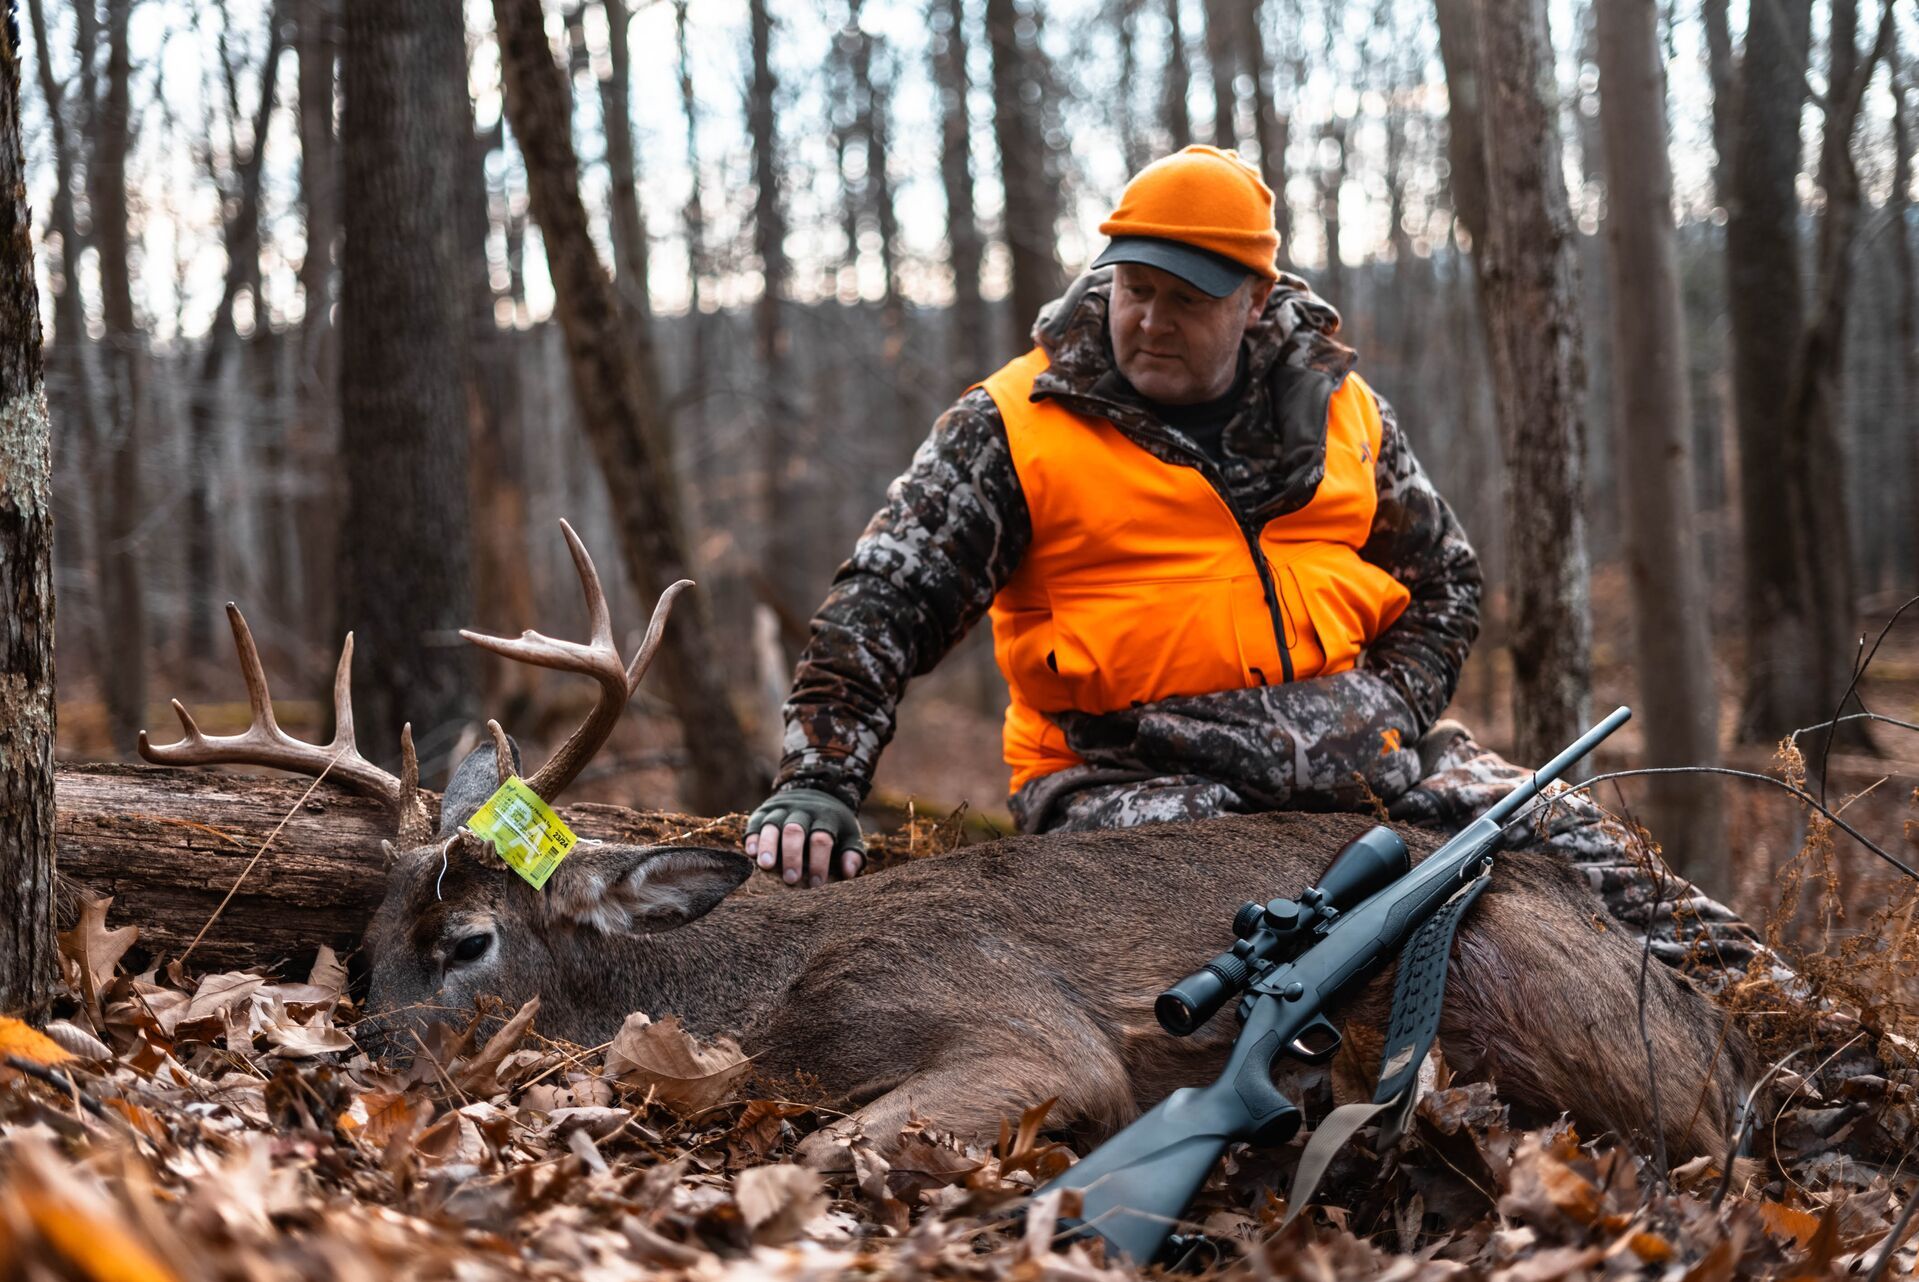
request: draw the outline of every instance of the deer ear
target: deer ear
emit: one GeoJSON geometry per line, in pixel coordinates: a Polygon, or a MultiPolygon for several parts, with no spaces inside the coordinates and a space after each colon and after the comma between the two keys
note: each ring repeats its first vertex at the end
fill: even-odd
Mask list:
{"type": "MultiPolygon", "coordinates": [[[[497,773],[496,749],[492,743],[485,743],[471,751],[455,770],[442,797],[439,837],[448,837],[464,825],[498,788],[502,782],[497,773]]],[[[518,746],[508,739],[513,767],[516,773],[520,766],[518,746]]]]}
{"type": "Polygon", "coordinates": [[[577,851],[556,869],[543,894],[548,914],[563,921],[608,933],[651,932],[673,929],[706,914],[752,873],[753,863],[740,852],[687,846],[611,846],[577,851]]]}

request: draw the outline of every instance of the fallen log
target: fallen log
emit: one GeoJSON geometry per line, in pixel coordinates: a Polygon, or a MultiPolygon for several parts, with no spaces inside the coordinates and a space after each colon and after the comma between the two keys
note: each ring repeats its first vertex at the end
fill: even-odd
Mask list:
{"type": "MultiPolygon", "coordinates": [[[[62,929],[73,924],[81,895],[115,898],[109,924],[139,926],[139,946],[153,963],[181,956],[237,882],[240,886],[193,952],[189,964],[195,972],[288,964],[303,968],[320,944],[329,944],[343,957],[355,948],[384,891],[385,873],[378,843],[393,831],[381,805],[322,781],[305,800],[310,780],[128,765],[61,766],[56,775],[56,835],[62,929]],[[243,880],[241,875],[271,835],[271,845],[243,880]]],[[[583,837],[641,843],[738,844],[744,815],[712,820],[591,803],[558,807],[567,824],[583,837]]]]}

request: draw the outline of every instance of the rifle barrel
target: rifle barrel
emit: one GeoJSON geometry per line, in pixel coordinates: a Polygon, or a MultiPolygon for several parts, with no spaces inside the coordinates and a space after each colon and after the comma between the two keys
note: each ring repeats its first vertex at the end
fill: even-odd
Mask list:
{"type": "Polygon", "coordinates": [[[1487,810],[1482,818],[1503,826],[1519,809],[1536,798],[1542,789],[1583,758],[1632,717],[1631,709],[1623,704],[1553,758],[1535,771],[1529,779],[1487,810]]]}

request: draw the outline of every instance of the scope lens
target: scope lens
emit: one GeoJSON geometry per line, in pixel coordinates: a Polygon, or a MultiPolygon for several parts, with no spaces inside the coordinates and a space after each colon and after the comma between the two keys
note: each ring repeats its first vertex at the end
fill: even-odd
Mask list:
{"type": "Polygon", "coordinates": [[[1220,977],[1209,970],[1201,970],[1159,995],[1155,1005],[1155,1014],[1162,1027],[1176,1036],[1187,1036],[1206,1023],[1231,993],[1220,977]]]}

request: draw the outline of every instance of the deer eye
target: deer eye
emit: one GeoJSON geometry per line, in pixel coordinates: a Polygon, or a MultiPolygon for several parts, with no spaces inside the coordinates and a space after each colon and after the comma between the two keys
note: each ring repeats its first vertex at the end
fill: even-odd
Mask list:
{"type": "Polygon", "coordinates": [[[490,933],[482,932],[463,937],[454,947],[450,959],[452,963],[469,963],[477,960],[487,952],[493,938],[490,933]]]}

